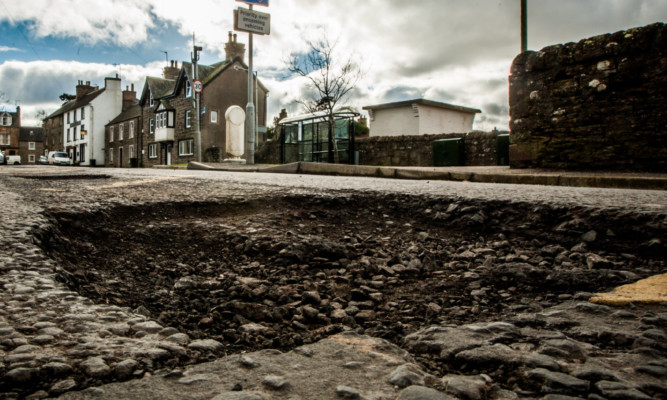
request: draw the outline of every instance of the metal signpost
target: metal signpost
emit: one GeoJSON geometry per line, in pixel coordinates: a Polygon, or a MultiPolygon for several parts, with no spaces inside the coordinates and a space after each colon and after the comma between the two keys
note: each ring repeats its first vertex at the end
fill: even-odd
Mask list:
{"type": "Polygon", "coordinates": [[[253,10],[253,5],[268,6],[269,0],[235,0],[248,4],[249,8],[247,9],[239,7],[234,13],[234,29],[238,31],[248,32],[249,36],[249,52],[248,75],[248,103],[246,107],[246,147],[245,151],[246,155],[246,164],[254,164],[255,138],[256,133],[255,114],[253,95],[253,33],[264,35],[270,34],[270,15],[267,13],[262,13],[253,10]]]}

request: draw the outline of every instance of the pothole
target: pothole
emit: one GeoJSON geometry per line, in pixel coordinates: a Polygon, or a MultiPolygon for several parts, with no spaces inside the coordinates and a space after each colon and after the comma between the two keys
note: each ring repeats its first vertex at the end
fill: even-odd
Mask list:
{"type": "MultiPolygon", "coordinates": [[[[42,246],[60,262],[59,278],[74,290],[96,302],[127,307],[197,339],[208,338],[220,341],[229,353],[269,348],[285,350],[349,329],[402,344],[405,336],[431,324],[457,324],[501,319],[505,314],[541,309],[581,291],[602,291],[664,270],[663,245],[653,239],[661,236],[661,223],[621,213],[590,213],[581,209],[557,209],[533,205],[453,200],[446,202],[419,197],[357,195],[333,197],[290,196],[224,203],[170,203],[136,207],[121,207],[84,215],[59,212],[53,215],[54,229],[37,234],[42,246]]],[[[435,354],[416,356],[431,371],[447,370],[435,354]]]]}

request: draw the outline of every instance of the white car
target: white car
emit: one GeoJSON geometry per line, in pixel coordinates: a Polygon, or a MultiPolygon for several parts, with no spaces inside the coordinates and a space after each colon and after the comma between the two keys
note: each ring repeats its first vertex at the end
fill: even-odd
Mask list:
{"type": "Polygon", "coordinates": [[[52,151],[50,152],[49,152],[47,157],[48,159],[48,163],[51,165],[70,165],[71,161],[68,154],[64,152],[52,151]]]}

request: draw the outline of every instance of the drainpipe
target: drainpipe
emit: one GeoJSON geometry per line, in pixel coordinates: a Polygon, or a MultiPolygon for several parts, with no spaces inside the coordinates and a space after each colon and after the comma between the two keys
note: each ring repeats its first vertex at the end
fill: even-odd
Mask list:
{"type": "MultiPolygon", "coordinates": [[[[90,147],[89,153],[91,157],[88,158],[89,167],[91,165],[90,161],[94,153],[93,152],[94,147],[93,146],[94,138],[93,140],[94,134],[94,133],[93,129],[91,129],[89,135],[88,144],[90,147]]],[[[90,107],[90,128],[94,128],[94,108],[91,102],[90,107]]]]}

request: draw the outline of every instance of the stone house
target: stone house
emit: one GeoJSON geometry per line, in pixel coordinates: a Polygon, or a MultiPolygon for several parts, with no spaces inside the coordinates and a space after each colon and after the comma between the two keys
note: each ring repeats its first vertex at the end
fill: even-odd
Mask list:
{"type": "Polygon", "coordinates": [[[471,132],[475,114],[482,110],[423,99],[416,99],[404,101],[367,106],[362,108],[368,111],[370,122],[370,136],[393,136],[454,133],[471,132]]]}
{"type": "Polygon", "coordinates": [[[133,83],[123,91],[123,97],[122,112],[107,124],[106,128],[105,143],[105,150],[106,154],[105,163],[106,167],[137,167],[139,156],[142,146],[141,142],[142,110],[137,101],[133,83]]]}
{"type": "Polygon", "coordinates": [[[53,151],[64,151],[64,138],[63,136],[64,114],[60,114],[52,117],[50,116],[43,120],[43,143],[44,151],[48,156],[48,152],[53,151]]]}
{"type": "MultiPolygon", "coordinates": [[[[203,89],[200,98],[200,113],[196,111],[195,93],[192,85],[195,79],[194,68],[191,63],[183,63],[179,69],[177,62],[172,61],[163,71],[163,77],[147,77],[139,101],[142,117],[142,150],[139,161],[143,166],[168,165],[175,163],[185,163],[196,160],[196,122],[195,118],[199,118],[201,137],[202,160],[216,162],[225,159],[226,139],[225,113],[229,107],[236,105],[245,109],[248,100],[247,93],[247,66],[244,62],[245,45],[236,41],[236,35],[230,33],[228,42],[225,47],[226,57],[224,61],[211,65],[197,65],[197,78],[202,81],[203,89]]],[[[255,100],[258,131],[266,131],[267,100],[268,90],[261,82],[257,82],[255,100]]]]}
{"type": "Polygon", "coordinates": [[[76,87],[76,98],[66,103],[59,109],[47,117],[45,125],[49,126],[49,139],[52,140],[53,129],[62,126],[61,134],[63,138],[62,143],[62,148],[51,148],[49,143],[49,150],[62,150],[67,152],[75,165],[85,165],[89,166],[104,165],[105,159],[105,125],[121,112],[122,104],[121,81],[118,77],[112,78],[107,76],[104,88],[93,86],[88,82],[79,81],[76,87]],[[57,120],[62,117],[62,121],[57,120]]]}
{"type": "Polygon", "coordinates": [[[11,105],[0,105],[0,149],[7,155],[19,155],[19,140],[20,120],[21,114],[19,106],[11,105]]]}
{"type": "Polygon", "coordinates": [[[44,129],[40,127],[21,127],[19,134],[19,154],[21,157],[22,164],[36,164],[40,156],[45,154],[43,141],[44,133],[44,129]]]}

